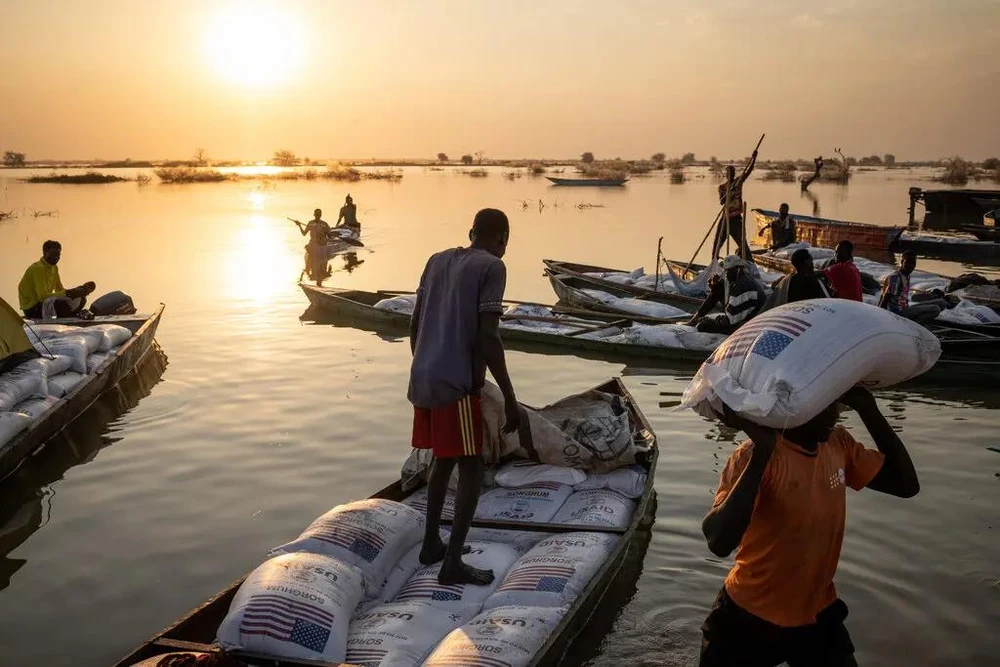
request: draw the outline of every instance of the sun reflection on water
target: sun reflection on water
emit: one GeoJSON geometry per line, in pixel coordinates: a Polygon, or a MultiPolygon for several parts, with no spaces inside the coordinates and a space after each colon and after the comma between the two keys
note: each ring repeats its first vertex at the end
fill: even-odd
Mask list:
{"type": "Polygon", "coordinates": [[[301,258],[289,246],[277,222],[261,214],[254,214],[234,233],[232,245],[226,259],[225,292],[232,301],[250,301],[257,305],[271,304],[280,293],[287,292],[289,283],[294,281],[300,270],[301,258]]]}

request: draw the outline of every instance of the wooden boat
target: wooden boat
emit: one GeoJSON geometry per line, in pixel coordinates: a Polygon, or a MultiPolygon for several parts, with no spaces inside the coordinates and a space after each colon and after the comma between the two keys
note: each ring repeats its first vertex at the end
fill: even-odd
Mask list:
{"type": "MultiPolygon", "coordinates": [[[[636,444],[646,447],[648,455],[642,463],[648,470],[645,486],[629,526],[625,529],[495,520],[474,520],[473,527],[561,533],[583,530],[614,533],[622,536],[608,559],[569,609],[557,627],[536,654],[530,664],[536,666],[557,664],[592,618],[600,618],[601,603],[612,584],[620,575],[630,547],[634,541],[641,541],[655,519],[656,495],[653,485],[659,451],[653,429],[620,379],[614,378],[594,389],[623,397],[636,428],[636,444]]],[[[218,653],[219,649],[213,644],[217,629],[227,613],[231,602],[245,577],[235,582],[130,653],[117,663],[115,667],[129,667],[142,660],[176,651],[218,653]]],[[[421,487],[405,492],[398,481],[374,493],[371,497],[400,501],[421,487]]],[[[269,659],[263,656],[234,656],[249,659],[255,664],[265,664],[278,667],[325,664],[269,659]]]]}
{"type": "Polygon", "coordinates": [[[84,327],[100,324],[111,323],[126,327],[133,332],[133,336],[121,346],[107,364],[94,373],[89,375],[47,411],[39,416],[29,427],[0,448],[0,479],[11,473],[22,461],[44,445],[46,441],[69,424],[85,410],[105,391],[113,387],[136,368],[151,349],[156,331],[164,309],[162,304],[152,315],[139,315],[98,317],[92,320],[66,319],[46,320],[45,324],[59,324],[84,327]]]}
{"type": "Polygon", "coordinates": [[[952,189],[923,190],[917,187],[911,187],[909,191],[911,224],[913,222],[917,202],[922,202],[925,208],[924,227],[937,230],[958,229],[964,224],[974,224],[980,221],[984,212],[1000,208],[1000,190],[952,189]]]}
{"type": "Polygon", "coordinates": [[[979,264],[994,264],[1000,262],[1000,231],[982,226],[963,225],[964,234],[957,234],[946,232],[904,232],[893,249],[897,251],[913,251],[923,257],[952,261],[979,264]]]}
{"type": "MultiPolygon", "coordinates": [[[[658,302],[670,304],[692,312],[696,311],[703,301],[704,295],[693,296],[654,290],[633,285],[625,285],[589,274],[623,273],[627,275],[630,271],[599,266],[575,263],[558,260],[542,259],[546,274],[551,275],[555,274],[569,276],[576,278],[584,283],[588,283],[603,291],[618,295],[626,295],[643,298],[658,302]]],[[[685,273],[684,266],[677,262],[668,262],[682,279],[689,280],[693,279],[698,267],[694,267],[685,273]]],[[[665,281],[670,279],[665,276],[661,279],[665,281]]]]}
{"type": "Polygon", "coordinates": [[[602,187],[617,187],[622,186],[630,179],[626,178],[603,179],[599,178],[563,178],[546,176],[546,177],[553,185],[560,186],[579,186],[602,187]]]}
{"type": "MultiPolygon", "coordinates": [[[[886,253],[892,250],[905,228],[900,227],[888,227],[865,223],[842,221],[795,214],[789,214],[795,221],[796,240],[816,247],[835,248],[840,241],[849,240],[854,244],[856,252],[863,255],[871,255],[875,253],[886,253]]],[[[770,224],[780,216],[776,210],[752,209],[758,231],[758,239],[761,244],[770,247],[771,243],[770,224]]]]}
{"type": "MultiPolygon", "coordinates": [[[[585,289],[595,289],[595,285],[573,276],[548,272],[551,285],[560,302],[582,311],[588,311],[595,314],[603,314],[629,318],[642,317],[646,321],[652,321],[656,323],[677,323],[685,321],[690,318],[690,309],[684,316],[670,317],[655,317],[632,312],[623,308],[616,307],[586,293],[585,289]]],[[[615,287],[610,287],[599,290],[615,296],[626,298],[636,298],[631,294],[615,287]]],[[[650,299],[643,299],[654,304],[663,303],[658,300],[650,299]]],[[[662,304],[677,308],[677,304],[662,304]]]]}
{"type": "MultiPolygon", "coordinates": [[[[617,361],[641,360],[647,363],[669,368],[695,366],[707,358],[709,351],[613,342],[597,339],[581,338],[576,334],[609,328],[625,329],[634,322],[661,323],[654,318],[623,317],[612,313],[557,308],[560,315],[554,322],[578,328],[575,333],[558,333],[543,329],[518,329],[500,326],[501,337],[509,349],[547,354],[570,354],[596,360],[617,361]]],[[[408,335],[410,315],[373,308],[378,301],[408,293],[387,291],[371,292],[314,286],[302,283],[301,287],[315,310],[305,312],[303,318],[316,323],[359,328],[381,334],[408,335]]],[[[524,316],[517,316],[509,319],[527,320],[524,316]]],[[[508,301],[505,305],[514,305],[521,302],[508,301]]]]}

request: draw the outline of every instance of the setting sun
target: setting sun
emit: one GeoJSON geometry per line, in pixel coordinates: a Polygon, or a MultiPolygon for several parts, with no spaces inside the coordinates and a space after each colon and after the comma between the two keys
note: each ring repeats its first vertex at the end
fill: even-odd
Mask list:
{"type": "Polygon", "coordinates": [[[302,23],[292,10],[279,5],[249,2],[231,5],[214,16],[204,36],[204,50],[207,63],[220,77],[230,83],[249,88],[262,88],[287,83],[301,67],[305,56],[305,36],[302,23]]]}

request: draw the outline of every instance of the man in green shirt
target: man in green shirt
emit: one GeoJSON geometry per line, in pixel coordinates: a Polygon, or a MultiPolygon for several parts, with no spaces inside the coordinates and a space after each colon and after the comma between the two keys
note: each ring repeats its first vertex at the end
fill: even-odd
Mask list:
{"type": "Polygon", "coordinates": [[[60,317],[84,317],[90,313],[83,310],[87,298],[96,288],[95,282],[88,282],[76,288],[65,289],[62,284],[57,265],[61,257],[61,243],[49,239],[43,245],[43,257],[27,268],[18,286],[19,304],[27,319],[48,319],[60,317]]]}

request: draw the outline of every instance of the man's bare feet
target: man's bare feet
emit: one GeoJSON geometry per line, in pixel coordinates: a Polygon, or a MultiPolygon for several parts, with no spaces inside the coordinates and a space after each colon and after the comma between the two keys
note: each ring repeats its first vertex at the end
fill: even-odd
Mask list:
{"type": "MultiPolygon", "coordinates": [[[[429,544],[425,541],[419,556],[419,560],[422,565],[429,565],[443,560],[447,549],[447,544],[439,538],[436,543],[429,544]]],[[[471,552],[471,547],[464,545],[462,553],[467,554],[471,552]]]]}
{"type": "Polygon", "coordinates": [[[494,578],[494,574],[492,570],[487,570],[475,568],[460,561],[457,566],[443,565],[439,573],[438,578],[439,583],[444,584],[468,584],[484,586],[493,582],[494,578]]]}

